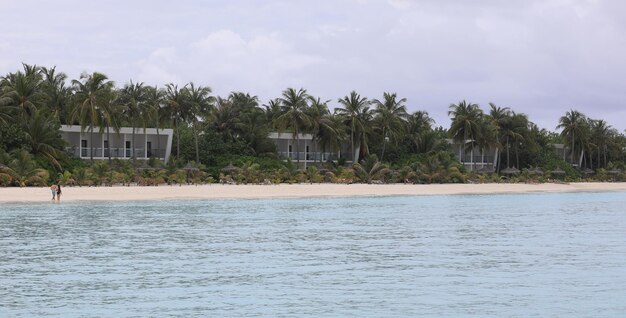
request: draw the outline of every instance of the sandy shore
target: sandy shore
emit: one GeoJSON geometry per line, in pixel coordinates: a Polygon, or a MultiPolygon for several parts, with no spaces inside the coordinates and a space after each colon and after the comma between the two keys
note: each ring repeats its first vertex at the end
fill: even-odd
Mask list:
{"type": "MultiPolygon", "coordinates": [[[[310,197],[348,196],[429,195],[482,194],[517,193],[546,192],[616,191],[626,191],[626,183],[580,183],[562,184],[547,183],[543,184],[448,184],[414,185],[395,184],[381,185],[354,184],[348,185],[343,184],[247,185],[222,185],[218,184],[194,186],[169,186],[147,187],[137,186],[125,187],[121,186],[107,187],[63,187],[62,201],[98,201],[185,199],[230,199],[263,198],[310,197]]],[[[49,201],[51,197],[50,190],[46,188],[0,188],[0,202],[42,202],[49,201]]]]}

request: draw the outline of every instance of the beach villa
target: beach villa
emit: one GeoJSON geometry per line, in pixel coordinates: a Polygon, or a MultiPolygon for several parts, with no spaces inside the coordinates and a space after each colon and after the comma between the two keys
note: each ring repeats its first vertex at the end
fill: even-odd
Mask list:
{"type": "Polygon", "coordinates": [[[497,148],[483,148],[473,145],[468,145],[469,141],[463,145],[460,143],[449,139],[451,150],[454,154],[456,159],[469,171],[476,170],[487,172],[494,172],[497,164],[496,160],[497,152],[497,148]],[[463,153],[463,147],[465,147],[465,151],[463,153]]]}
{"type": "Polygon", "coordinates": [[[300,162],[300,164],[305,166],[308,164],[319,162],[325,162],[329,160],[337,160],[342,157],[351,158],[346,150],[332,152],[327,149],[323,152],[317,141],[315,141],[312,134],[300,133],[295,141],[291,133],[271,132],[268,136],[276,145],[278,155],[284,158],[289,158],[294,162],[300,162]]]}
{"type": "Polygon", "coordinates": [[[135,133],[133,139],[133,128],[129,127],[121,127],[118,133],[112,130],[108,135],[105,129],[102,133],[99,129],[95,129],[91,134],[89,127],[83,129],[78,125],[62,125],[60,129],[62,138],[66,141],[68,145],[66,149],[70,154],[83,159],[108,159],[110,154],[110,158],[125,159],[129,159],[134,157],[138,159],[146,160],[150,158],[157,158],[166,162],[169,158],[171,151],[173,133],[173,129],[139,128],[135,128],[135,133]]]}

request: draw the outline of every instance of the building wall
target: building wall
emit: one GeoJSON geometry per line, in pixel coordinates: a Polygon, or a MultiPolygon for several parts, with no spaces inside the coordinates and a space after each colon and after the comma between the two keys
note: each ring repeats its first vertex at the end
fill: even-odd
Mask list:
{"type": "Polygon", "coordinates": [[[112,158],[116,158],[127,159],[132,158],[133,150],[137,159],[146,159],[154,157],[167,161],[170,157],[173,132],[173,129],[158,129],[158,137],[156,128],[146,128],[145,133],[143,128],[135,129],[134,139],[132,133],[133,129],[130,127],[125,127],[121,128],[119,134],[113,131],[100,133],[96,128],[92,135],[88,127],[82,130],[80,126],[61,125],[61,136],[68,144],[67,149],[70,153],[78,157],[85,158],[89,158],[93,155],[94,159],[105,159],[109,157],[109,149],[112,158]],[[105,141],[109,141],[108,148],[105,141]],[[147,146],[149,141],[150,147],[147,146]]]}

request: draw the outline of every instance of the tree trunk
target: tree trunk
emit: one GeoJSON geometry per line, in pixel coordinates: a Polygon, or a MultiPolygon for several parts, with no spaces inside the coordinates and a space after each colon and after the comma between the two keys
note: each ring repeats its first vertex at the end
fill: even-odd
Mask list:
{"type": "Polygon", "coordinates": [[[581,152],[581,154],[579,158],[579,162],[578,165],[579,169],[582,168],[582,164],[584,157],[584,149],[582,149],[581,152]]]}
{"type": "Polygon", "coordinates": [[[111,155],[111,147],[110,132],[110,128],[107,124],[107,142],[108,158],[109,164],[110,166],[112,162],[111,155]]]}
{"type": "Polygon", "coordinates": [[[196,130],[196,125],[195,120],[192,124],[192,128],[194,136],[195,144],[196,159],[196,163],[200,163],[199,156],[199,151],[198,138],[198,134],[196,130]]]}
{"type": "Polygon", "coordinates": [[[131,156],[133,164],[135,163],[135,126],[134,124],[132,129],[131,146],[131,156]]]}
{"type": "Polygon", "coordinates": [[[177,139],[177,147],[176,158],[178,159],[180,156],[180,136],[179,125],[178,118],[175,118],[175,124],[177,139]]]}
{"type": "Polygon", "coordinates": [[[93,123],[90,128],[90,159],[93,163],[94,150],[93,145],[93,123]]]}
{"type": "MultiPolygon", "coordinates": [[[[157,152],[160,152],[160,139],[159,126],[157,123],[157,152]]],[[[159,154],[158,156],[159,160],[161,158],[159,154]]]]}
{"type": "Polygon", "coordinates": [[[510,147],[509,138],[507,135],[507,168],[510,168],[510,147]]]}
{"type": "Polygon", "coordinates": [[[493,165],[494,171],[497,173],[499,173],[499,167],[500,163],[499,156],[499,149],[497,146],[495,149],[493,165]]]}
{"type": "Polygon", "coordinates": [[[572,133],[572,140],[571,157],[571,165],[575,164],[574,163],[574,139],[575,141],[574,137],[574,133],[572,133]]]}
{"type": "Polygon", "coordinates": [[[380,161],[382,161],[384,156],[385,151],[386,143],[385,128],[383,128],[383,134],[382,132],[383,141],[383,145],[381,154],[380,159],[380,161]]]}

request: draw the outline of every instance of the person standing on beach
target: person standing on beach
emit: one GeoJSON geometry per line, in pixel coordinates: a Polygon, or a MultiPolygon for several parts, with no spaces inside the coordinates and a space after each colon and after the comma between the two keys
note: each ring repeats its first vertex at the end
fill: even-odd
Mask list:
{"type": "Polygon", "coordinates": [[[60,201],[61,193],[62,193],[61,189],[61,185],[59,184],[58,183],[56,192],[57,200],[58,201],[60,201]]]}
{"type": "Polygon", "coordinates": [[[53,184],[50,188],[52,195],[52,199],[50,200],[55,200],[58,190],[58,186],[55,184],[53,184]]]}

